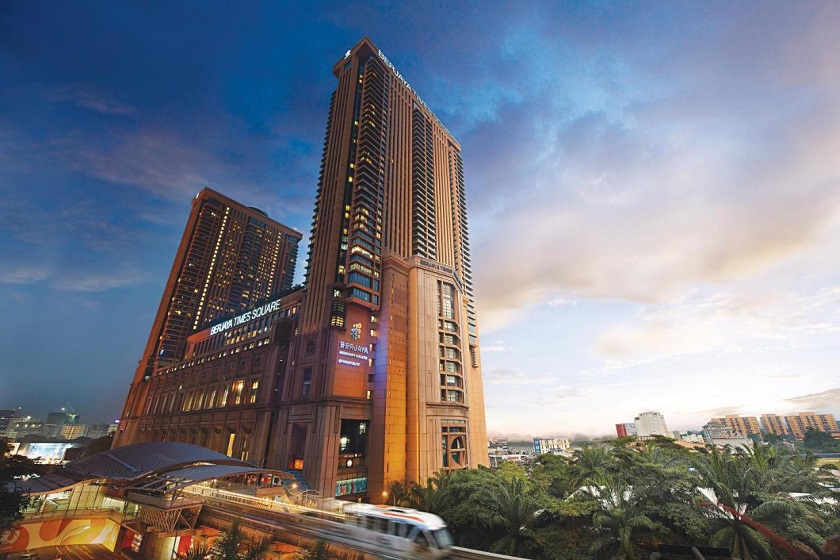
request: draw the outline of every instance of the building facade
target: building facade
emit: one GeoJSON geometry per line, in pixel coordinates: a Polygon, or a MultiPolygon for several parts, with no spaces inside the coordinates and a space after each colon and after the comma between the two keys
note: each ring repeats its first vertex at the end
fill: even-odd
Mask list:
{"type": "Polygon", "coordinates": [[[184,360],[156,370],[149,383],[148,396],[137,425],[134,443],[162,441],[196,444],[240,460],[250,461],[262,467],[282,470],[286,468],[281,452],[277,450],[276,411],[284,397],[286,362],[295,330],[303,291],[296,291],[236,316],[224,319],[188,337],[184,360]]]}
{"type": "Polygon", "coordinates": [[[763,433],[772,434],[781,436],[785,436],[789,434],[785,421],[782,417],[776,414],[762,414],[760,418],[761,426],[763,433]]]}
{"type": "Polygon", "coordinates": [[[635,417],[634,423],[636,427],[636,434],[639,438],[643,438],[658,435],[673,438],[672,434],[667,428],[663,415],[658,412],[650,411],[648,412],[642,412],[639,416],[635,417]]]}
{"type": "Polygon", "coordinates": [[[114,447],[136,442],[138,421],[148,403],[149,382],[158,370],[184,360],[189,335],[210,325],[221,318],[238,314],[270,297],[290,289],[293,281],[299,243],[302,234],[267,217],[264,212],[241,204],[209,188],[204,188],[193,200],[192,207],[143,355],[136,370],[114,441],[114,447]]]}
{"type": "Polygon", "coordinates": [[[736,415],[727,415],[722,418],[713,418],[712,422],[723,424],[730,427],[735,432],[745,436],[756,435],[761,435],[761,432],[758,421],[755,417],[743,417],[736,415]]]}
{"type": "Polygon", "coordinates": [[[144,356],[136,373],[114,444],[168,440],[196,444],[267,468],[295,471],[325,498],[385,500],[392,483],[422,482],[436,472],[489,464],[477,322],[473,297],[463,166],[459,145],[381,51],[364,38],[332,68],[339,83],[331,101],[311,234],[305,288],[268,301],[261,298],[290,287],[299,234],[208,189],[197,196],[144,356]],[[241,265],[247,265],[249,283],[234,286],[241,265]],[[244,244],[238,245],[227,237],[233,229],[244,244]]]}
{"type": "Polygon", "coordinates": [[[791,415],[785,416],[785,420],[788,426],[790,433],[798,440],[803,440],[807,431],[811,429],[828,433],[835,437],[840,438],[840,430],[835,417],[831,414],[818,414],[814,412],[803,412],[796,415],[791,415]]]}
{"type": "Polygon", "coordinates": [[[304,304],[291,371],[291,400],[280,412],[289,464],[299,466],[322,495],[342,494],[357,481],[366,487],[371,500],[381,500],[392,482],[422,482],[434,472],[488,463],[478,330],[473,298],[463,167],[460,146],[380,50],[365,37],[332,68],[338,84],[331,100],[312,227],[304,304]]]}
{"type": "Polygon", "coordinates": [[[538,455],[546,453],[555,454],[566,452],[571,448],[571,441],[566,438],[533,438],[534,453],[538,455]]]}

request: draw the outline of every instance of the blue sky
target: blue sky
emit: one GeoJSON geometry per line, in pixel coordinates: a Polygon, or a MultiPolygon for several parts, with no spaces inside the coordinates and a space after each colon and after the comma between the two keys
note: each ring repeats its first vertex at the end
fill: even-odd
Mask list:
{"type": "Polygon", "coordinates": [[[89,423],[117,417],[150,327],[194,194],[205,184],[308,233],[329,101],[335,82],[330,67],[365,34],[378,45],[461,143],[465,162],[489,431],[496,434],[546,435],[605,434],[645,409],[661,411],[672,428],[698,428],[713,415],[815,410],[840,414],[840,64],[840,6],[832,3],[729,2],[545,2],[298,2],[86,2],[82,4],[10,0],[0,3],[0,290],[4,313],[0,334],[0,405],[41,416],[70,402],[89,423]]]}

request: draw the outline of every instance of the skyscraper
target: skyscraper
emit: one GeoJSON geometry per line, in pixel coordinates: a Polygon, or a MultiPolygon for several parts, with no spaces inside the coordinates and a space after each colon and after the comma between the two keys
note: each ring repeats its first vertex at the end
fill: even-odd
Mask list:
{"type": "Polygon", "coordinates": [[[473,298],[463,167],[460,145],[380,50],[365,37],[332,68],[338,84],[331,100],[312,227],[306,291],[284,404],[279,413],[285,436],[280,446],[289,468],[300,469],[322,495],[365,494],[380,502],[392,482],[422,482],[434,472],[488,463],[478,331],[473,298]]]}
{"type": "Polygon", "coordinates": [[[193,199],[192,208],[143,355],[136,370],[114,445],[123,445],[134,441],[137,420],[146,404],[149,381],[156,370],[184,359],[188,335],[206,327],[221,318],[234,315],[273,295],[289,289],[292,285],[301,233],[272,220],[261,210],[243,205],[209,188],[205,188],[193,199]]]}

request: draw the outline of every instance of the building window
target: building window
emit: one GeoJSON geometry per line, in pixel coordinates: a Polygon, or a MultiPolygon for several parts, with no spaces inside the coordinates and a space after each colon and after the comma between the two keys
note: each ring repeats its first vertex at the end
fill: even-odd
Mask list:
{"type": "Polygon", "coordinates": [[[452,420],[443,424],[441,431],[443,465],[445,469],[461,469],[468,467],[468,459],[466,445],[466,428],[463,424],[463,421],[452,420]],[[460,425],[451,425],[456,423],[460,425]]]}
{"type": "Polygon", "coordinates": [[[311,389],[312,375],[312,370],[313,369],[309,368],[304,369],[302,390],[301,391],[301,398],[309,398],[311,389]]]}

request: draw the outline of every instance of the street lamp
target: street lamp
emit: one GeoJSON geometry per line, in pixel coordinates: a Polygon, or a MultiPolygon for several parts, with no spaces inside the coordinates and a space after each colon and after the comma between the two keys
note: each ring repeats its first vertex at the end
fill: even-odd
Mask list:
{"type": "Polygon", "coordinates": [[[60,547],[64,542],[66,540],[75,533],[83,531],[90,528],[90,525],[83,526],[77,527],[71,530],[65,535],[61,538],[56,548],[55,560],[61,560],[60,547]]]}

